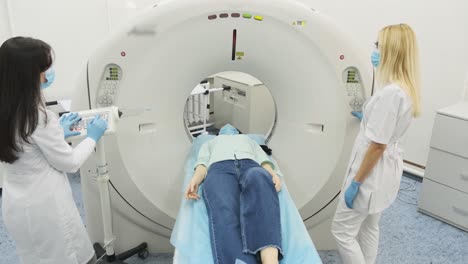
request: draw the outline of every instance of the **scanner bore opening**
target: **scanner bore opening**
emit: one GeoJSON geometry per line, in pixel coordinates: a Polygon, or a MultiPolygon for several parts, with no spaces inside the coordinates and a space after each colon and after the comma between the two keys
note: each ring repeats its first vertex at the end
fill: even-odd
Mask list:
{"type": "Polygon", "coordinates": [[[277,112],[275,101],[269,89],[259,80],[253,76],[246,73],[234,71],[227,71],[214,74],[204,79],[198,84],[195,87],[187,98],[185,103],[183,120],[186,128],[186,132],[190,140],[202,134],[208,134],[217,135],[221,127],[228,123],[234,125],[242,134],[259,134],[264,135],[268,140],[271,136],[276,122],[277,112]]]}

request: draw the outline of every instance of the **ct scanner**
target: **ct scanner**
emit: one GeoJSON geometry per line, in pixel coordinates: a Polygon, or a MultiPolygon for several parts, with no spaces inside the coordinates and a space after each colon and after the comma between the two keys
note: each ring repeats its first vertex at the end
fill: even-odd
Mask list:
{"type": "MultiPolygon", "coordinates": [[[[245,72],[261,80],[270,90],[276,104],[277,118],[270,134],[269,144],[284,174],[292,197],[318,249],[330,249],[335,247],[330,232],[330,224],[359,122],[348,113],[354,109],[359,109],[370,94],[371,77],[367,74],[370,64],[365,56],[360,56],[348,33],[341,30],[331,21],[304,4],[290,0],[169,0],[159,4],[105,41],[89,59],[73,101],[73,111],[116,105],[123,113],[116,134],[105,138],[105,144],[110,174],[110,187],[113,215],[113,229],[117,237],[115,248],[118,253],[144,242],[148,243],[150,252],[173,252],[169,239],[182,197],[182,183],[184,162],[191,143],[183,119],[184,105],[194,86],[207,76],[224,71],[245,72]]],[[[93,242],[102,242],[103,237],[95,160],[92,156],[81,170],[87,229],[93,242]]]]}

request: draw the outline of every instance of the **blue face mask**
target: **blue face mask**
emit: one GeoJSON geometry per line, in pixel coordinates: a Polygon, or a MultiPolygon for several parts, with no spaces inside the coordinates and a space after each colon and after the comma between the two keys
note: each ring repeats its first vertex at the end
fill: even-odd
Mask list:
{"type": "Polygon", "coordinates": [[[225,124],[227,125],[223,126],[219,132],[219,135],[235,135],[239,134],[239,131],[233,126],[229,124],[225,124]]]}
{"type": "Polygon", "coordinates": [[[45,77],[46,81],[45,83],[41,83],[41,89],[45,89],[51,86],[55,79],[55,71],[51,66],[45,73],[45,77]]]}
{"type": "Polygon", "coordinates": [[[378,50],[374,50],[371,55],[371,61],[374,67],[377,68],[380,63],[380,52],[378,50]]]}

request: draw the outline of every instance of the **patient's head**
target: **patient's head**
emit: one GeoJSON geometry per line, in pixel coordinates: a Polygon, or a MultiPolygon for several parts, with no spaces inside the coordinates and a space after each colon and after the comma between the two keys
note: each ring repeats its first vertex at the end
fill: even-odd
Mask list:
{"type": "Polygon", "coordinates": [[[239,134],[239,132],[235,127],[230,124],[225,124],[227,125],[223,126],[219,132],[219,135],[235,135],[239,134]]]}

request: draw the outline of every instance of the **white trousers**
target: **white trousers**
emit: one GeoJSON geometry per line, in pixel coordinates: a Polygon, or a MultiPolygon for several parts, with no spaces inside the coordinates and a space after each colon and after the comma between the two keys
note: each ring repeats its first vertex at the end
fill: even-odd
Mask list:
{"type": "Polygon", "coordinates": [[[356,211],[347,207],[343,199],[341,198],[338,205],[333,221],[331,229],[333,235],[337,243],[339,252],[344,264],[374,264],[378,253],[379,231],[379,222],[381,213],[372,214],[368,214],[356,211]]]}

